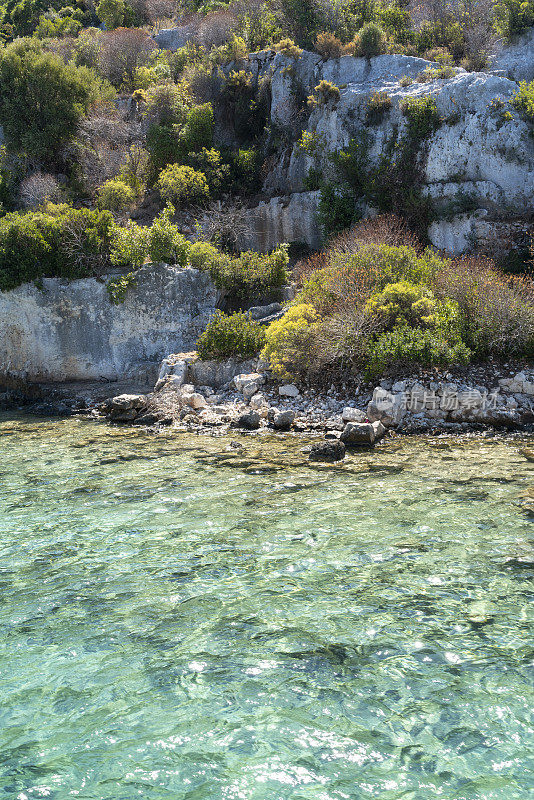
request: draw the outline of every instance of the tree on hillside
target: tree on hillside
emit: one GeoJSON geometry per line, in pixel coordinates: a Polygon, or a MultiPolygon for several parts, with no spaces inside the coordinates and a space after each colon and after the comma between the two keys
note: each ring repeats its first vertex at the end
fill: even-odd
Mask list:
{"type": "Polygon", "coordinates": [[[61,149],[75,133],[79,122],[87,108],[92,94],[88,72],[66,64],[58,57],[50,53],[44,53],[35,42],[19,41],[5,48],[0,54],[0,122],[3,127],[9,147],[36,158],[43,163],[51,163],[55,161],[61,149]]]}

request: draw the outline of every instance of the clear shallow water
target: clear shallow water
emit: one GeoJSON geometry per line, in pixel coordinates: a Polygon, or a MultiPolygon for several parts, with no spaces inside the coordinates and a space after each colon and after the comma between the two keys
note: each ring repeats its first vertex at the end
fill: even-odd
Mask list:
{"type": "Polygon", "coordinates": [[[75,420],[57,422],[0,418],[0,798],[84,798],[88,800],[311,800],[511,799],[532,797],[534,756],[532,601],[534,584],[532,523],[518,507],[518,494],[534,482],[534,468],[518,452],[519,441],[440,442],[407,440],[354,458],[341,470],[303,466],[299,440],[277,443],[244,438],[245,453],[228,450],[228,441],[173,435],[161,437],[75,420]]]}

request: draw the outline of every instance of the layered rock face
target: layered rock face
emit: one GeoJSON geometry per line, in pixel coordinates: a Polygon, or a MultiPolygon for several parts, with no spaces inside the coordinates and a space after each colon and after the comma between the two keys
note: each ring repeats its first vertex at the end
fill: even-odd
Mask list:
{"type": "Polygon", "coordinates": [[[215,308],[217,293],[207,275],[196,270],[151,264],[136,272],[136,283],[129,289],[123,303],[116,305],[111,304],[104,281],[89,279],[68,282],[57,279],[44,279],[40,288],[32,284],[25,284],[10,292],[0,293],[0,378],[8,376],[33,381],[58,381],[126,378],[143,382],[155,380],[161,359],[171,350],[180,351],[191,350],[215,308]]]}
{"type": "Polygon", "coordinates": [[[426,157],[422,169],[422,192],[434,200],[438,218],[429,231],[431,241],[438,247],[454,252],[464,252],[481,240],[499,239],[503,234],[503,223],[518,226],[534,208],[534,141],[531,128],[507,102],[518,89],[517,81],[534,74],[534,62],[531,55],[534,39],[528,38],[513,50],[509,47],[492,65],[493,73],[469,73],[457,67],[453,77],[422,82],[417,78],[423,70],[439,66],[419,58],[399,55],[384,55],[372,59],[345,57],[325,61],[318,55],[306,52],[297,60],[269,51],[251,54],[245,68],[256,76],[270,75],[272,91],[270,114],[272,123],[291,134],[302,108],[302,97],[311,94],[322,79],[335,84],[340,90],[339,100],[317,106],[307,120],[305,129],[319,136],[324,148],[320,162],[304,153],[294,140],[279,155],[265,179],[264,188],[272,197],[255,209],[250,245],[266,250],[283,240],[304,241],[314,248],[318,245],[319,235],[315,215],[319,198],[318,192],[306,192],[306,177],[311,169],[332,170],[327,154],[346,147],[352,139],[369,138],[369,163],[376,163],[394,136],[402,137],[408,125],[400,107],[404,99],[432,96],[443,122],[425,144],[426,157]],[[369,97],[376,91],[386,92],[392,100],[391,107],[376,124],[369,125],[366,116],[369,97]],[[455,213],[463,207],[469,207],[469,213],[455,213]]]}

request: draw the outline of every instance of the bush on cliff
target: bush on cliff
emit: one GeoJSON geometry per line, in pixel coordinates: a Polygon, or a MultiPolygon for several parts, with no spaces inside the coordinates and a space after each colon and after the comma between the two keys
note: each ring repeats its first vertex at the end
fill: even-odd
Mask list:
{"type": "Polygon", "coordinates": [[[133,206],[135,199],[135,193],[131,187],[124,181],[120,179],[112,179],[105,182],[97,191],[97,199],[96,204],[99,209],[106,209],[112,212],[118,213],[126,211],[133,206]]]}
{"type": "Polygon", "coordinates": [[[208,271],[217,288],[223,290],[229,297],[237,299],[258,300],[278,292],[287,280],[287,270],[289,262],[287,245],[282,245],[268,254],[263,254],[250,251],[243,252],[237,257],[233,258],[216,251],[215,257],[207,257],[203,262],[202,268],[208,271]]]}
{"type": "Polygon", "coordinates": [[[0,291],[10,290],[23,283],[37,280],[43,277],[79,278],[102,273],[109,262],[109,255],[113,224],[113,217],[109,211],[76,210],[66,205],[50,206],[39,212],[11,213],[0,219],[0,291]]]}
{"type": "Polygon", "coordinates": [[[362,27],[357,36],[354,43],[354,55],[370,58],[383,54],[387,51],[387,43],[386,36],[382,28],[374,22],[369,22],[362,27]]]}
{"type": "Polygon", "coordinates": [[[153,222],[150,227],[140,226],[130,221],[126,226],[114,226],[113,231],[110,258],[113,265],[125,268],[139,268],[148,260],[182,266],[187,264],[191,245],[179,231],[178,226],[173,223],[171,219],[174,213],[173,205],[168,205],[153,222]]]}
{"type": "Polygon", "coordinates": [[[170,201],[180,206],[187,206],[195,203],[200,204],[205,203],[209,197],[209,186],[204,174],[188,166],[176,164],[172,164],[163,169],[156,185],[165,201],[170,201]]]}
{"type": "Polygon", "coordinates": [[[251,320],[249,315],[241,312],[227,316],[218,310],[213,316],[197,342],[197,350],[200,358],[204,360],[224,358],[235,356],[247,358],[257,355],[263,346],[265,339],[265,329],[259,324],[251,320]]]}
{"type": "Polygon", "coordinates": [[[521,115],[526,121],[534,125],[534,81],[528,83],[525,81],[521,81],[519,85],[519,89],[513,96],[511,100],[512,105],[521,115]]]}

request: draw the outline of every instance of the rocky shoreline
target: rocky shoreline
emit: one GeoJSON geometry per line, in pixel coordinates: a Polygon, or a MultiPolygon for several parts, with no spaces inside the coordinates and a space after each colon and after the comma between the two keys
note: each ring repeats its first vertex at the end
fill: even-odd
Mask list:
{"type": "Polygon", "coordinates": [[[325,391],[312,387],[274,381],[262,359],[201,362],[195,352],[168,356],[161,364],[157,383],[153,389],[116,384],[91,384],[82,389],[74,384],[43,391],[40,398],[24,402],[21,391],[0,394],[0,407],[44,415],[82,415],[109,420],[112,424],[133,425],[153,429],[171,426],[178,431],[192,431],[223,435],[233,430],[315,435],[319,442],[308,447],[311,460],[340,461],[347,447],[372,447],[389,433],[395,435],[425,434],[436,435],[519,431],[527,434],[534,431],[534,368],[516,364],[487,364],[462,370],[430,371],[382,380],[376,385],[359,383],[331,386],[325,391]]]}

